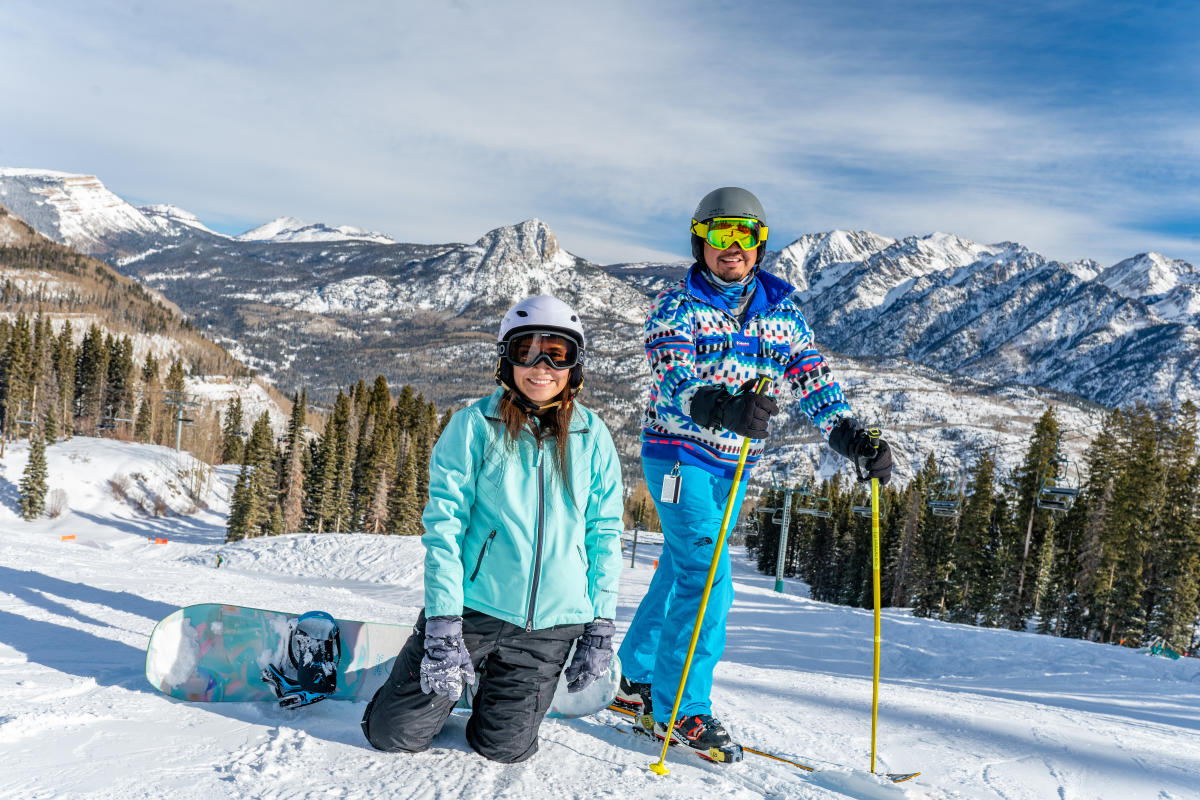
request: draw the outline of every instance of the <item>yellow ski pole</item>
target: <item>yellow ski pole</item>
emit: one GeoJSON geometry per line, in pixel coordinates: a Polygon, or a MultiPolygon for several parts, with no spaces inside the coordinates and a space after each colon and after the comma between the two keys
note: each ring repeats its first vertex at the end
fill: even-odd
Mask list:
{"type": "Polygon", "coordinates": [[[873,681],[871,736],[871,757],[870,772],[875,773],[879,685],[881,633],[880,541],[879,500],[879,478],[871,478],[872,543],[874,612],[874,636],[873,681]]]}
{"type": "MultiPolygon", "coordinates": [[[[682,670],[672,710],[659,760],[649,765],[649,769],[659,775],[670,774],[665,764],[666,756],[672,737],[672,732],[681,702],[691,663],[698,640],[707,604],[727,532],[750,445],[750,437],[745,437],[742,444],[739,458],[724,513],[713,556],[702,595],[687,654],[682,670]]],[[[760,377],[755,387],[755,393],[761,394],[772,381],[767,377],[760,377]]]]}

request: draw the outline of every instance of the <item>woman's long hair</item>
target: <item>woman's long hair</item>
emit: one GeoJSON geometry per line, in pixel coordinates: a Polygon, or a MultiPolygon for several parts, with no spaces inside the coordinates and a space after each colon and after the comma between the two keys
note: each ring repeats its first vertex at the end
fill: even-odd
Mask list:
{"type": "Polygon", "coordinates": [[[568,438],[571,418],[574,404],[570,395],[569,384],[556,399],[560,401],[559,405],[538,415],[526,412],[512,400],[511,395],[516,389],[508,389],[501,397],[498,410],[508,438],[515,443],[522,430],[528,428],[540,439],[552,437],[554,442],[555,456],[554,462],[557,466],[565,486],[569,488],[570,480],[567,465],[568,438]]]}

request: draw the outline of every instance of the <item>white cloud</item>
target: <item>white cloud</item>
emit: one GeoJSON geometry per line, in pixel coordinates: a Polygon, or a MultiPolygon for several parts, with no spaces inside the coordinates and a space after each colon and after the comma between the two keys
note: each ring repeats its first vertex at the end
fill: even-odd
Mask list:
{"type": "Polygon", "coordinates": [[[491,228],[535,216],[549,221],[565,248],[603,262],[687,254],[685,222],[698,197],[717,184],[740,183],[760,193],[779,234],[831,228],[874,228],[893,236],[942,229],[972,238],[1016,240],[1057,257],[1111,257],[1167,244],[1180,246],[1168,255],[1199,260],[1200,246],[1184,237],[1155,239],[1132,229],[1131,219],[1151,219],[1196,190],[1144,179],[1162,163],[1194,176],[1200,168],[1196,117],[1185,109],[1132,138],[1133,119],[1100,125],[1104,109],[1082,116],[1041,100],[1021,105],[923,69],[919,57],[864,38],[858,49],[822,49],[822,17],[808,8],[781,31],[736,26],[718,9],[685,4],[503,2],[442,4],[379,2],[332,8],[308,0],[296,3],[144,4],[115,9],[88,4],[11,3],[0,15],[0,71],[26,79],[0,82],[0,163],[95,173],[124,197],[181,205],[204,218],[261,221],[284,215],[378,230],[411,242],[472,241],[491,228]]]}

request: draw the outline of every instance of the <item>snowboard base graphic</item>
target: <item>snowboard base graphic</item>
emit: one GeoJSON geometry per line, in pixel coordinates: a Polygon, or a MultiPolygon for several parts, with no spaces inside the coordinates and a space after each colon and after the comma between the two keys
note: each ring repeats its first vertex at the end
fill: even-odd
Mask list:
{"type": "MultiPolygon", "coordinates": [[[[155,689],[180,700],[203,702],[240,702],[277,701],[274,690],[259,677],[266,666],[285,664],[292,623],[301,615],[297,614],[222,604],[197,604],[178,609],[157,624],[147,646],[146,678],[155,689]]],[[[341,651],[337,672],[337,687],[328,699],[368,701],[388,677],[397,654],[412,632],[412,625],[339,620],[341,651]]],[[[608,674],[577,694],[567,693],[565,677],[560,676],[549,717],[578,717],[596,713],[613,701],[620,678],[620,666],[615,654],[608,674]]],[[[470,709],[470,692],[465,692],[457,707],[470,709]]]]}

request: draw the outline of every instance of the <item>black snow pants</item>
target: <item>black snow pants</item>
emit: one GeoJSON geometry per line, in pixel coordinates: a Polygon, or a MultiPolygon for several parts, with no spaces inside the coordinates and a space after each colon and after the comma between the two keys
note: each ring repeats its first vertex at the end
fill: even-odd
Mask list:
{"type": "MultiPolygon", "coordinates": [[[[556,685],[573,641],[583,633],[582,623],[532,631],[467,608],[463,616],[464,643],[469,651],[479,682],[466,732],[467,741],[476,752],[491,760],[507,763],[523,762],[538,750],[538,729],[551,704],[556,685]]],[[[420,684],[420,665],[424,654],[425,614],[422,610],[413,633],[399,653],[390,676],[368,704],[361,725],[370,745],[383,751],[420,752],[426,750],[452,711],[457,699],[422,692],[420,684]]]]}

